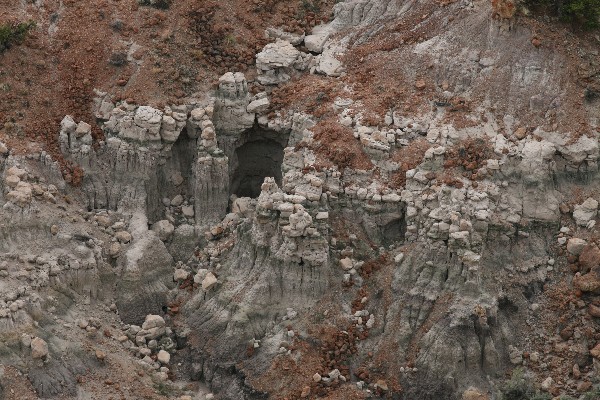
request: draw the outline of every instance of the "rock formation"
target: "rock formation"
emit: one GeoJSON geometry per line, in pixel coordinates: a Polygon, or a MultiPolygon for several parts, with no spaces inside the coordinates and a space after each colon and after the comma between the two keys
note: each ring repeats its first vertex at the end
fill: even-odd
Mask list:
{"type": "MultiPolygon", "coordinates": [[[[26,156],[0,142],[0,376],[22,372],[40,398],[92,398],[85,374],[115,389],[115,380],[129,372],[154,389],[145,394],[127,392],[122,398],[213,398],[232,399],[293,398],[501,399],[511,372],[536,390],[557,396],[593,393],[599,369],[600,257],[596,224],[598,217],[598,103],[584,105],[570,76],[574,69],[566,55],[531,45],[529,25],[514,25],[514,4],[448,3],[444,7],[385,0],[338,1],[332,20],[300,35],[275,27],[265,32],[270,41],[256,53],[256,72],[229,72],[212,78],[216,89],[169,104],[142,105],[96,90],[93,121],[80,121],[67,114],[55,131],[62,162],[78,166],[83,173],[80,187],[65,182],[58,157],[39,151],[26,156]],[[582,123],[570,121],[575,112],[582,123]]],[[[7,391],[0,378],[0,396],[7,391]]]]}

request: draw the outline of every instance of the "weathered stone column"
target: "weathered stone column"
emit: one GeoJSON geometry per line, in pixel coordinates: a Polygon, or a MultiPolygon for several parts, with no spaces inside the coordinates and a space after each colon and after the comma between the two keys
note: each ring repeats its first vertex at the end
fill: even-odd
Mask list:
{"type": "Polygon", "coordinates": [[[209,224],[219,222],[226,214],[229,198],[229,160],[219,149],[210,155],[207,151],[199,151],[195,169],[195,212],[196,224],[200,226],[205,226],[209,224]]]}

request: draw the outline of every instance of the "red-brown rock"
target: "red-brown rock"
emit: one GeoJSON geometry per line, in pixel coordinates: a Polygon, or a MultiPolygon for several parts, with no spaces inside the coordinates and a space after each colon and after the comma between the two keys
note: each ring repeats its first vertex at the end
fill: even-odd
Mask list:
{"type": "Polygon", "coordinates": [[[580,268],[582,272],[588,272],[592,269],[600,265],[600,249],[594,244],[589,244],[584,247],[579,257],[580,268]]]}

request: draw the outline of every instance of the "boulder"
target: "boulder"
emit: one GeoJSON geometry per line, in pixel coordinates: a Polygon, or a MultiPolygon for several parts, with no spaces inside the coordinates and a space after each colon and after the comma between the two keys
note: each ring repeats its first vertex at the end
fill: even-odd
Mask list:
{"type": "Polygon", "coordinates": [[[320,25],[314,27],[311,35],[307,35],[304,39],[304,43],[307,50],[313,53],[321,53],[326,42],[330,36],[332,32],[332,30],[329,25],[320,25]]]}
{"type": "Polygon", "coordinates": [[[580,255],[587,243],[585,240],[578,238],[572,238],[568,240],[567,245],[567,251],[571,254],[576,256],[580,255]]]}
{"type": "Polygon", "coordinates": [[[125,231],[120,231],[115,234],[115,238],[121,243],[127,243],[131,242],[132,238],[132,236],[129,232],[125,231]]]}
{"type": "Polygon", "coordinates": [[[277,39],[274,43],[267,44],[260,53],[258,53],[256,62],[258,70],[266,71],[281,68],[290,68],[300,55],[300,52],[290,43],[286,41],[277,39]]]}
{"type": "Polygon", "coordinates": [[[579,256],[579,263],[583,272],[587,272],[596,267],[600,265],[600,248],[594,244],[587,244],[582,250],[579,256]]]}
{"type": "Polygon", "coordinates": [[[142,327],[143,330],[147,330],[153,328],[160,327],[164,327],[167,325],[162,317],[158,315],[154,315],[150,314],[151,315],[147,315],[143,324],[142,327]]]}
{"type": "Polygon", "coordinates": [[[208,272],[204,278],[202,282],[202,290],[207,291],[214,287],[217,283],[218,282],[216,277],[215,276],[212,272],[208,272]]]}
{"type": "Polygon", "coordinates": [[[292,44],[286,41],[278,39],[276,42],[268,44],[263,49],[256,57],[256,64],[259,72],[258,81],[264,85],[275,85],[290,80],[294,64],[300,58],[301,54],[292,44]]]}
{"type": "Polygon", "coordinates": [[[573,283],[574,287],[584,292],[592,292],[596,293],[600,292],[600,277],[593,271],[586,274],[574,277],[573,283]]]}
{"type": "Polygon", "coordinates": [[[186,217],[190,218],[194,217],[195,214],[193,205],[190,205],[186,206],[182,206],[182,214],[186,217]]]}
{"type": "Polygon", "coordinates": [[[169,364],[171,355],[167,352],[164,350],[160,350],[157,355],[157,359],[161,364],[165,365],[169,364]]]}
{"type": "Polygon", "coordinates": [[[172,199],[170,204],[175,207],[181,206],[183,203],[184,199],[182,195],[177,195],[172,199]]]}
{"type": "Polygon", "coordinates": [[[246,110],[250,113],[261,113],[267,111],[270,105],[270,100],[266,97],[250,102],[246,110]]]}
{"type": "Polygon", "coordinates": [[[354,265],[353,260],[347,257],[340,260],[340,266],[341,266],[343,270],[347,271],[353,268],[354,265]]]}
{"type": "Polygon", "coordinates": [[[583,203],[579,205],[575,205],[573,215],[577,225],[582,226],[586,226],[590,220],[595,219],[597,215],[598,205],[598,201],[592,198],[587,198],[583,203]]]}
{"type": "Polygon", "coordinates": [[[189,272],[183,269],[179,268],[175,270],[173,278],[175,282],[183,281],[187,279],[189,275],[189,272]]]}
{"type": "Polygon", "coordinates": [[[165,242],[169,240],[173,233],[175,229],[173,224],[167,220],[162,220],[157,222],[152,226],[152,230],[157,233],[159,239],[165,242]]]}
{"type": "Polygon", "coordinates": [[[49,353],[47,342],[42,339],[38,337],[36,337],[31,340],[31,352],[32,358],[37,359],[46,359],[49,353]]]}

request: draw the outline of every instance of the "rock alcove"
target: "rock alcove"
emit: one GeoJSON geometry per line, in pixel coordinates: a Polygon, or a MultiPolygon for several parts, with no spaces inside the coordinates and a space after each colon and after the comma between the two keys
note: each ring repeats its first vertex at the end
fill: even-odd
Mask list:
{"type": "Polygon", "coordinates": [[[287,136],[255,126],[243,133],[238,141],[230,158],[230,193],[240,197],[246,197],[257,198],[261,192],[261,186],[266,177],[273,177],[280,186],[282,179],[282,172],[281,168],[284,155],[284,151],[287,141],[287,136]]]}

